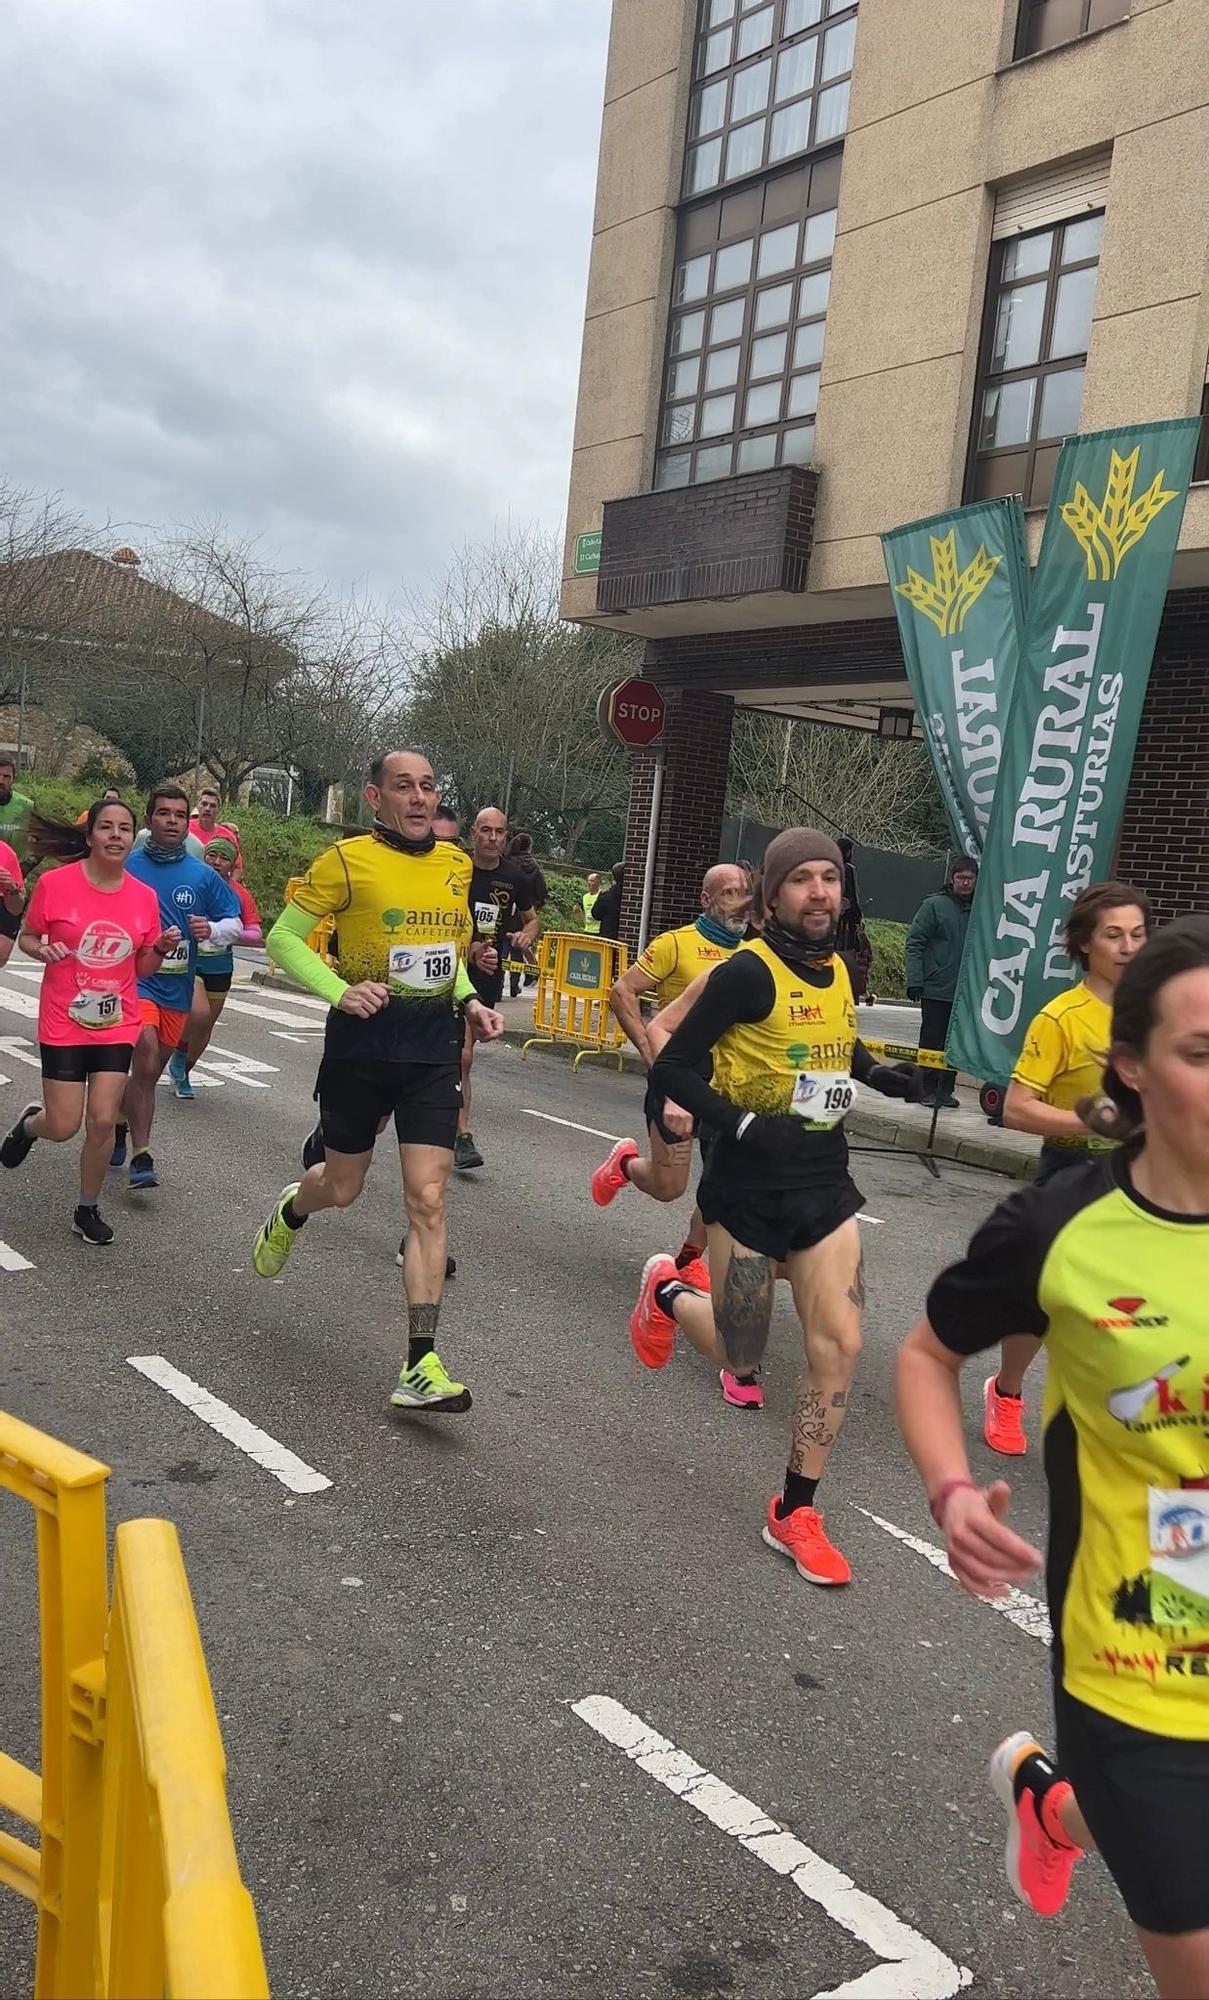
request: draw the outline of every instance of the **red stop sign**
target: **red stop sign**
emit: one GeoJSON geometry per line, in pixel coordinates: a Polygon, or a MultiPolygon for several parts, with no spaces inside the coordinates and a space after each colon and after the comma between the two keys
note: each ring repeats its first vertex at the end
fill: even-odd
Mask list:
{"type": "Polygon", "coordinates": [[[607,727],[621,744],[629,748],[648,747],[658,741],[662,735],[666,717],[666,704],[660,691],[653,683],[638,677],[632,677],[610,688],[604,708],[603,718],[607,727]]]}

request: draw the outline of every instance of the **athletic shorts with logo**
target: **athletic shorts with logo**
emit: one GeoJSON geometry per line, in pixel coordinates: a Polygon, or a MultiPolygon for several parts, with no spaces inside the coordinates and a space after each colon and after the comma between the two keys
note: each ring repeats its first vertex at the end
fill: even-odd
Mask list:
{"type": "Polygon", "coordinates": [[[320,1065],[315,1090],[326,1149],[347,1155],[373,1151],[381,1120],[393,1117],[398,1143],[432,1146],[453,1152],[461,1103],[460,1065],[456,1062],[445,1064],[325,1055],[320,1065]]]}

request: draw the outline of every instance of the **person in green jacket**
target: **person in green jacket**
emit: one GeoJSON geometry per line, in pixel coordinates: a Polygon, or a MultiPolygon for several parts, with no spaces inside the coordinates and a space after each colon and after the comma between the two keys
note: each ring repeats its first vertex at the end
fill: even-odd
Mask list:
{"type": "MultiPolygon", "coordinates": [[[[977,879],[977,863],[961,855],[953,864],[946,888],[923,901],[908,931],[905,953],[907,997],[921,1006],[920,1049],[944,1051],[977,879]]],[[[954,1089],[956,1071],[925,1070],[925,1102],[943,1109],[960,1108],[954,1089]]]]}

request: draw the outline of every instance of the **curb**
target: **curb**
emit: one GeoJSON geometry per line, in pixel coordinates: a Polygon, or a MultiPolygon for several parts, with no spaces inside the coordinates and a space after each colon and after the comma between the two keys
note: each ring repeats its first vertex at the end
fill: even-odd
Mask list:
{"type": "MultiPolygon", "coordinates": [[[[989,1126],[987,1138],[970,1139],[945,1130],[943,1121],[938,1128],[934,1145],[927,1148],[927,1126],[899,1121],[894,1112],[865,1105],[852,1113],[846,1122],[847,1131],[855,1137],[880,1141],[888,1150],[925,1155],[982,1168],[1018,1180],[1032,1179],[1036,1164],[1034,1157],[996,1141],[989,1126]]],[[[280,972],[260,968],[252,973],[250,984],[299,992],[307,991],[280,972]]],[[[541,1044],[540,1054],[568,1063],[578,1051],[576,1045],[568,1042],[541,1044]]],[[[533,1029],[506,1027],[502,1039],[505,1044],[518,1048],[532,1037],[533,1029]]],[[[627,1051],[622,1054],[622,1073],[645,1077],[645,1068],[636,1053],[627,1051]]],[[[591,1064],[594,1069],[617,1073],[615,1058],[591,1064]]]]}

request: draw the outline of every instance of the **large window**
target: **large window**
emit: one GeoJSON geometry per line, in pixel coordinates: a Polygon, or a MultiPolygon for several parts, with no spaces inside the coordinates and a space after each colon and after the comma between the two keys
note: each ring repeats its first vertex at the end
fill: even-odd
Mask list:
{"type": "Polygon", "coordinates": [[[972,498],[1021,493],[1025,506],[1038,507],[1047,503],[1062,439],[1078,429],[1103,223],[1102,212],[1009,239],[994,246],[973,427],[969,489],[972,498]]]}
{"type": "Polygon", "coordinates": [[[701,0],[683,190],[686,198],[742,178],[842,136],[846,129],[856,33],[857,0],[701,0]]]}
{"type": "Polygon", "coordinates": [[[695,205],[681,214],[655,484],[672,487],[780,465],[809,462],[812,457],[840,169],[839,153],[714,201],[695,205]]]}
{"type": "Polygon", "coordinates": [[[1131,0],[1021,0],[1016,49],[1017,58],[1062,45],[1129,17],[1131,0]]]}

